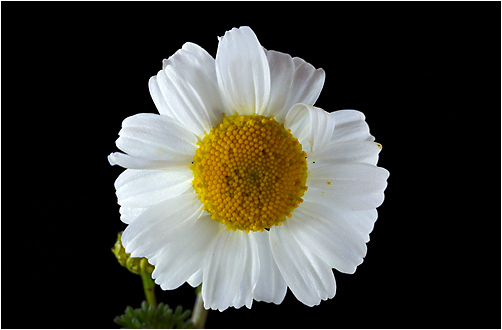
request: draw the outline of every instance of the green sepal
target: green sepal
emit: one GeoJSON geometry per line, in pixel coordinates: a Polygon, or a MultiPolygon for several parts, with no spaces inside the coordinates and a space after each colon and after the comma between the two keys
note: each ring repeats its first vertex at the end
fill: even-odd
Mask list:
{"type": "Polygon", "coordinates": [[[115,318],[114,322],[127,329],[171,329],[173,328],[182,329],[193,328],[193,323],[189,318],[191,314],[190,310],[183,311],[182,305],[177,307],[174,312],[167,304],[159,303],[157,307],[149,306],[147,302],[143,301],[141,305],[141,308],[135,309],[129,306],[126,309],[124,314],[115,318]]]}

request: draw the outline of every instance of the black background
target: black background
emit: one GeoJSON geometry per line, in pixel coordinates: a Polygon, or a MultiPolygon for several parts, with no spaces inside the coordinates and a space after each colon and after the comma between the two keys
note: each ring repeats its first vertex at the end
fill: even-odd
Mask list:
{"type": "MultiPolygon", "coordinates": [[[[138,307],[144,298],[140,279],[118,265],[110,251],[117,233],[126,227],[120,221],[113,183],[123,169],[109,166],[106,156],[113,151],[123,118],[142,112],[157,112],[146,87],[149,78],[157,73],[163,61],[190,40],[216,55],[217,38],[233,27],[250,25],[264,47],[297,56],[326,71],[326,84],[316,105],[328,111],[353,108],[364,112],[373,134],[383,146],[379,165],[391,171],[386,196],[368,246],[367,258],[352,276],[335,271],[337,296],[312,308],[302,305],[289,291],[282,305],[254,303],[252,309],[210,311],[207,328],[501,328],[500,215],[500,2],[376,2],[136,3],[24,3],[2,2],[2,154],[2,305],[2,328],[117,328],[112,319],[130,305],[138,307]]],[[[158,299],[174,306],[180,303],[191,309],[194,298],[193,289],[186,284],[175,291],[158,292],[158,299]]]]}

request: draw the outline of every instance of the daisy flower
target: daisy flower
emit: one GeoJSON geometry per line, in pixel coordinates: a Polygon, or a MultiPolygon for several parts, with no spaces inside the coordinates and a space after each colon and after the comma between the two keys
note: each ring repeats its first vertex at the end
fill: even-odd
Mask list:
{"type": "Polygon", "coordinates": [[[141,113],[124,119],[116,144],[124,153],[116,152],[109,155],[109,163],[127,168],[114,182],[122,221],[128,225],[121,238],[125,249],[133,257],[145,257],[156,267],[151,277],[165,290],[175,289],[186,282],[195,287],[202,283],[202,296],[205,308],[223,311],[229,307],[251,307],[253,300],[277,303],[283,302],[288,286],[298,300],[311,307],[335,295],[336,286],[332,268],[344,273],[354,273],[366,254],[366,244],[377,217],[376,209],[383,201],[389,171],[376,166],[381,146],[375,142],[361,111],[345,110],[330,113],[313,106],[324,84],[325,73],[299,58],[264,49],[249,26],[228,31],[220,39],[215,59],[196,44],[188,43],[163,63],[162,69],[149,82],[150,93],[160,114],[141,113]]]}

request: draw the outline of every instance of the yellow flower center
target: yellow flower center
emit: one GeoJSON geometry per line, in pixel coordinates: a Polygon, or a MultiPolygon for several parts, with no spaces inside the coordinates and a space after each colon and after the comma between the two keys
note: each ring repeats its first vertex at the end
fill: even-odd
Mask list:
{"type": "Polygon", "coordinates": [[[191,169],[194,174],[193,186],[203,204],[203,209],[209,212],[213,219],[225,224],[228,230],[262,231],[276,225],[281,225],[296,207],[303,201],[302,197],[306,191],[307,169],[306,154],[298,141],[284,125],[277,122],[272,118],[258,115],[244,116],[238,114],[223,118],[223,123],[215,127],[199,142],[191,169]]]}

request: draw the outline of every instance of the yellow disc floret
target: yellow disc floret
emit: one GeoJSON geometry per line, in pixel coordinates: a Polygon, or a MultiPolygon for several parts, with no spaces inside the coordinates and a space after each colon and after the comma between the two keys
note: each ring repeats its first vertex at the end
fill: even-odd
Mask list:
{"type": "Polygon", "coordinates": [[[276,225],[280,225],[303,200],[302,197],[306,191],[307,169],[306,154],[298,141],[284,126],[272,118],[258,115],[245,116],[236,114],[229,117],[224,117],[223,122],[211,130],[198,145],[191,168],[194,174],[193,186],[203,204],[203,209],[210,213],[213,219],[226,225],[229,230],[262,231],[276,225]]]}

